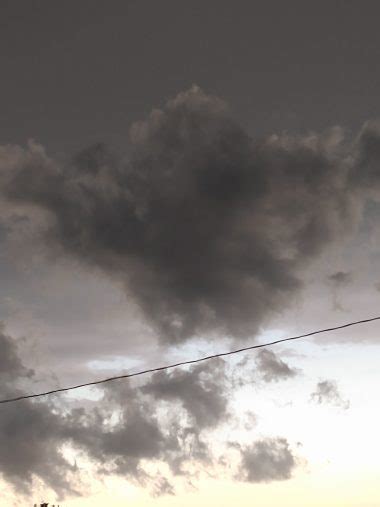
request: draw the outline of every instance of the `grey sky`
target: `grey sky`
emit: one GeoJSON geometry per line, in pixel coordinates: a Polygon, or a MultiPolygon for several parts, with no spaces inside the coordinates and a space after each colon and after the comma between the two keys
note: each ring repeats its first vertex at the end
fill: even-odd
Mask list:
{"type": "Polygon", "coordinates": [[[129,125],[182,90],[196,83],[208,93],[216,94],[230,103],[236,116],[250,132],[261,135],[275,131],[320,129],[335,124],[356,128],[365,120],[379,115],[378,93],[380,78],[380,34],[377,26],[380,8],[376,1],[242,1],[215,0],[184,2],[169,0],[154,2],[148,0],[96,2],[89,0],[57,2],[45,0],[0,2],[0,57],[1,61],[0,108],[2,120],[0,135],[2,142],[23,143],[31,136],[48,147],[49,152],[67,153],[96,141],[111,141],[118,145],[124,143],[129,125]]]}

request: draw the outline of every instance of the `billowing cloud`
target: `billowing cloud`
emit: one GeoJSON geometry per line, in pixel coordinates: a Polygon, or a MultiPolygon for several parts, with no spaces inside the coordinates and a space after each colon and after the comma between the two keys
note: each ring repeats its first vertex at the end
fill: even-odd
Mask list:
{"type": "Polygon", "coordinates": [[[242,460],[240,474],[245,480],[251,482],[268,482],[278,480],[285,480],[290,478],[296,466],[297,461],[291,449],[287,440],[283,438],[268,438],[255,442],[253,445],[242,448],[242,460]]]}
{"type": "Polygon", "coordinates": [[[326,133],[301,136],[275,135],[256,142],[234,121],[222,101],[194,87],[167,103],[162,110],[154,110],[146,120],[133,125],[130,132],[127,157],[122,161],[101,144],[88,148],[63,166],[50,159],[41,146],[31,142],[26,149],[13,146],[2,147],[0,153],[0,191],[7,214],[14,227],[14,210],[39,219],[44,216],[45,239],[49,247],[96,267],[123,282],[128,294],[141,308],[146,319],[164,341],[172,342],[210,333],[242,337],[253,335],[268,318],[289,303],[302,286],[300,271],[325,248],[351,227],[360,207],[360,196],[370,188],[376,188],[379,133],[377,125],[367,124],[353,143],[345,143],[341,129],[335,127],[326,133]]]}
{"type": "Polygon", "coordinates": [[[222,362],[214,368],[210,365],[197,366],[187,371],[164,372],[156,374],[143,386],[133,388],[127,383],[114,384],[105,388],[103,401],[106,407],[103,411],[99,409],[91,414],[81,409],[72,413],[68,436],[74,444],[80,446],[93,459],[99,462],[104,461],[109,472],[127,475],[131,478],[139,481],[148,479],[142,467],[144,460],[160,461],[165,463],[174,475],[183,475],[187,473],[187,465],[197,463],[200,468],[205,464],[213,465],[212,448],[206,442],[202,431],[215,429],[227,420],[226,382],[222,362]],[[109,426],[107,413],[111,410],[115,411],[117,421],[109,426]]]}
{"type": "MultiPolygon", "coordinates": [[[[74,408],[67,403],[55,404],[47,399],[38,401],[26,400],[0,406],[0,475],[20,492],[27,493],[33,486],[34,479],[38,478],[61,497],[67,494],[80,494],[82,487],[80,479],[80,468],[69,459],[63,450],[71,449],[79,456],[86,456],[100,474],[116,474],[146,487],[154,494],[171,494],[175,492],[174,477],[190,478],[206,469],[208,474],[219,473],[222,464],[213,447],[213,433],[233,417],[228,408],[228,386],[224,362],[222,360],[194,366],[190,369],[156,373],[142,385],[133,385],[125,380],[103,386],[103,396],[100,402],[74,408]],[[148,464],[157,466],[155,473],[148,464]]],[[[294,466],[293,457],[284,439],[259,440],[250,447],[236,445],[245,479],[251,481],[268,481],[288,478],[294,466]]],[[[2,331],[0,335],[1,397],[14,396],[23,392],[16,386],[26,380],[33,381],[33,372],[24,367],[18,355],[14,341],[2,331]]],[[[224,465],[229,474],[234,473],[227,461],[224,465]]]]}
{"type": "Polygon", "coordinates": [[[339,391],[337,383],[335,380],[325,380],[318,382],[315,391],[311,395],[311,399],[320,404],[328,404],[336,406],[346,410],[350,407],[350,401],[344,399],[339,391]]]}
{"type": "Polygon", "coordinates": [[[293,377],[297,375],[297,370],[291,367],[285,362],[278,358],[274,352],[269,350],[263,349],[257,354],[256,365],[259,370],[260,374],[262,378],[265,382],[269,382],[282,380],[293,377]]]}
{"type": "MultiPolygon", "coordinates": [[[[166,396],[152,390],[153,382],[145,391],[126,382],[104,387],[101,405],[94,407],[70,408],[52,404],[49,400],[40,401],[28,400],[0,405],[0,474],[20,492],[26,493],[32,487],[34,478],[38,478],[62,496],[67,493],[74,494],[79,493],[79,470],[64,456],[63,447],[68,445],[84,453],[98,467],[99,473],[116,473],[149,487],[155,493],[172,491],[169,479],[159,474],[147,474],[143,465],[149,461],[166,463],[174,475],[186,474],[186,462],[212,463],[212,451],[202,438],[201,431],[212,423],[215,427],[224,420],[227,402],[223,392],[225,388],[222,371],[216,370],[216,378],[213,382],[207,367],[184,373],[200,399],[192,404],[186,386],[181,388],[178,375],[173,376],[173,387],[168,377],[166,384],[167,392],[175,393],[175,398],[190,415],[190,422],[199,423],[199,427],[193,427],[179,418],[179,409],[175,411],[175,417],[163,416],[159,401],[166,396]],[[213,396],[216,401],[212,409],[213,414],[207,422],[206,404],[210,404],[213,396]]],[[[33,378],[33,372],[24,367],[18,355],[14,340],[2,331],[0,335],[0,398],[6,398],[23,393],[17,385],[26,379],[30,382],[33,378]]]]}

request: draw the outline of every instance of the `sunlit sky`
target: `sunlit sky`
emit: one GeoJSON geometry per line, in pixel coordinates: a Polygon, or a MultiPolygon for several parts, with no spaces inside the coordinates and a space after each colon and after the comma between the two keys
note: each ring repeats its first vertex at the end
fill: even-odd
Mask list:
{"type": "MultiPolygon", "coordinates": [[[[0,4],[0,53],[2,61],[0,143],[0,399],[57,388],[186,360],[377,316],[380,299],[380,206],[379,7],[377,2],[330,1],[306,2],[195,0],[191,2],[134,0],[82,1],[17,0],[0,4]]],[[[378,408],[380,320],[191,366],[38,399],[0,405],[0,506],[33,505],[44,501],[64,507],[115,506],[153,507],[182,505],[285,507],[374,507],[380,505],[380,412],[378,408]]]]}

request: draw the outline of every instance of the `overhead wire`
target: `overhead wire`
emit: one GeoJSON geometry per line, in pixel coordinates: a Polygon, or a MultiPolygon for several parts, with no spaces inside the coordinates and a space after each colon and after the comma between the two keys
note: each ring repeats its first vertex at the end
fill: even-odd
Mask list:
{"type": "Polygon", "coordinates": [[[330,332],[375,321],[380,320],[380,316],[364,319],[332,327],[317,330],[295,336],[278,339],[274,341],[252,345],[245,347],[229,351],[213,354],[190,360],[183,361],[167,365],[147,369],[139,371],[133,373],[129,373],[84,383],[33,394],[22,395],[17,397],[0,400],[0,404],[15,402],[28,399],[41,397],[82,388],[106,383],[117,380],[130,378],[147,374],[154,373],[179,367],[228,356],[256,349],[273,346],[277,344],[300,339],[323,333],[330,332]]]}

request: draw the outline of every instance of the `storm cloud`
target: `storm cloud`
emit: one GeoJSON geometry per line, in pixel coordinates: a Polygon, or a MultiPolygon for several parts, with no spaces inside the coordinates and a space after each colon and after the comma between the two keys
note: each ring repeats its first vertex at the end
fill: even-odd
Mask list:
{"type": "Polygon", "coordinates": [[[365,125],[357,139],[350,143],[345,141],[341,129],[337,127],[323,133],[300,136],[278,135],[255,141],[234,120],[224,102],[193,87],[167,103],[163,109],[155,109],[146,120],[132,125],[124,158],[118,157],[100,143],[72,157],[68,164],[59,164],[49,158],[41,146],[31,141],[27,148],[6,145],[0,149],[0,190],[8,216],[13,216],[9,209],[30,217],[44,215],[45,241],[51,251],[75,257],[85,264],[98,268],[123,283],[128,296],[139,305],[147,321],[164,341],[177,342],[196,335],[221,334],[237,337],[251,336],[272,316],[287,305],[302,287],[301,270],[330,244],[351,228],[360,209],[362,196],[369,188],[369,180],[377,182],[379,131],[373,124],[365,125]]]}

